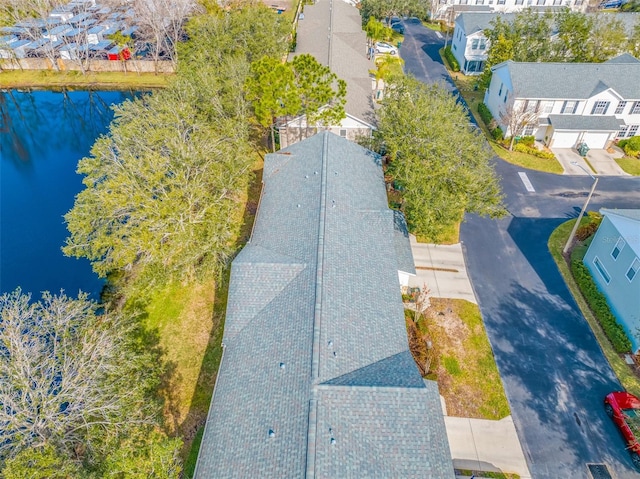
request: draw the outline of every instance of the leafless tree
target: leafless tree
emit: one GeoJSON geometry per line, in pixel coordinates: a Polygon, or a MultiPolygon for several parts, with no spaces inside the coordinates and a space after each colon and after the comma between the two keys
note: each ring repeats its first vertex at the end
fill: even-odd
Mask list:
{"type": "Polygon", "coordinates": [[[125,347],[132,328],[120,317],[113,314],[97,314],[97,305],[81,293],[77,299],[44,293],[41,301],[31,302],[31,296],[17,290],[0,296],[0,460],[12,457],[23,448],[52,444],[68,450],[89,447],[89,431],[98,428],[102,430],[116,429],[124,424],[124,420],[136,422],[137,412],[130,417],[124,412],[140,406],[140,385],[127,373],[131,358],[125,347]]]}
{"type": "Polygon", "coordinates": [[[136,14],[136,22],[141,29],[137,34],[141,40],[151,47],[153,61],[158,62],[164,55],[169,60],[176,63],[177,59],[176,47],[183,34],[183,26],[185,19],[199,7],[195,0],[135,0],[134,7],[136,14]]]}
{"type": "Polygon", "coordinates": [[[519,100],[515,100],[515,96],[513,93],[510,100],[502,110],[499,115],[500,123],[506,127],[505,133],[511,137],[509,148],[510,152],[514,145],[516,136],[523,133],[526,126],[538,123],[540,103],[539,101],[519,100]]]}

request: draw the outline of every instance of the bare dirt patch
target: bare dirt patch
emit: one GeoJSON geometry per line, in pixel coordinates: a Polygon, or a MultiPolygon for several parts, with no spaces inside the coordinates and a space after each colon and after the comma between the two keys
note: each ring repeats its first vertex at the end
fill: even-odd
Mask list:
{"type": "Polygon", "coordinates": [[[441,394],[445,399],[448,415],[453,416],[492,419],[500,419],[510,414],[509,408],[478,307],[473,304],[463,300],[432,298],[430,307],[415,321],[412,314],[408,313],[407,324],[411,350],[422,374],[427,378],[437,380],[441,394]]]}

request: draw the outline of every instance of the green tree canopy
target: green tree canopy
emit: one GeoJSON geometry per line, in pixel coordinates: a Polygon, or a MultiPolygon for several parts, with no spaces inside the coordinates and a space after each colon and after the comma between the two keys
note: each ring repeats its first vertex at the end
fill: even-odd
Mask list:
{"type": "Polygon", "coordinates": [[[346,82],[338,78],[336,74],[332,72],[329,67],[321,64],[312,56],[308,54],[302,54],[295,57],[291,62],[301,101],[301,114],[305,114],[309,123],[317,123],[325,125],[336,124],[345,117],[346,91],[346,82]]]}
{"type": "Polygon", "coordinates": [[[414,16],[422,19],[426,18],[428,11],[428,3],[421,0],[361,0],[360,7],[363,27],[367,24],[371,16],[379,20],[383,20],[392,16],[414,16]]]}
{"type": "Polygon", "coordinates": [[[460,221],[465,211],[494,217],[505,213],[498,179],[490,163],[492,155],[480,133],[470,128],[468,116],[448,92],[438,85],[426,85],[411,77],[396,77],[387,92],[379,113],[379,133],[390,160],[387,173],[403,192],[403,208],[411,231],[418,235],[438,240],[448,227],[460,221]]]}

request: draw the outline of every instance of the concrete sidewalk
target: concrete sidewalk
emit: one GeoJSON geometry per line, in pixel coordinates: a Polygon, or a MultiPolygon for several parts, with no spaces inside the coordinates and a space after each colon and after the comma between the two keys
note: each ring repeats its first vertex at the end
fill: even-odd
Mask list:
{"type": "Polygon", "coordinates": [[[511,416],[498,421],[445,416],[445,422],[454,468],[478,471],[492,472],[515,473],[519,475],[521,479],[530,479],[531,477],[511,416]]]}
{"type": "Polygon", "coordinates": [[[423,243],[418,243],[413,235],[409,236],[417,274],[408,281],[410,286],[422,288],[426,284],[433,297],[464,299],[473,303],[478,304],[468,277],[461,244],[449,245],[439,245],[423,243]]]}

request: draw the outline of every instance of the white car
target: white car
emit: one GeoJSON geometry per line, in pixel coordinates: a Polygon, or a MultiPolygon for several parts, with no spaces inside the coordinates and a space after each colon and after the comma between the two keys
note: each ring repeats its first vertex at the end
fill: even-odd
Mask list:
{"type": "Polygon", "coordinates": [[[375,53],[388,53],[392,55],[394,55],[397,53],[397,49],[388,43],[384,42],[376,42],[375,45],[375,53]]]}

